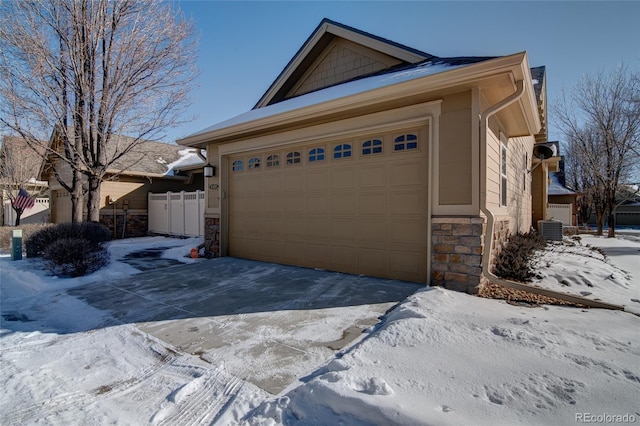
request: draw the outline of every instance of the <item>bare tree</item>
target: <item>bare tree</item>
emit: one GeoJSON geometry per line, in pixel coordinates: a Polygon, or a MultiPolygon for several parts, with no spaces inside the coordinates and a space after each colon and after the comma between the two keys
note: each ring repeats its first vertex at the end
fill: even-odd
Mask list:
{"type": "Polygon", "coordinates": [[[0,2],[0,122],[34,146],[39,145],[45,134],[52,135],[45,149],[53,159],[53,173],[64,188],[71,193],[74,222],[82,219],[82,200],[85,193],[88,220],[99,221],[100,185],[108,170],[142,140],[161,137],[164,130],[181,122],[182,107],[188,104],[188,96],[195,74],[196,43],[193,26],[168,2],[157,0],[26,0],[15,2],[0,2]],[[128,143],[122,144],[112,135],[126,135],[128,143]]]}
{"type": "Polygon", "coordinates": [[[17,203],[20,190],[23,189],[33,198],[39,197],[44,195],[49,191],[46,182],[37,181],[40,169],[42,164],[41,153],[34,152],[31,147],[27,145],[25,141],[20,138],[5,136],[2,139],[2,145],[0,148],[0,192],[10,200],[12,209],[15,211],[16,217],[15,226],[20,225],[21,217],[25,209],[20,203],[17,203]]]}
{"type": "MultiPolygon", "coordinates": [[[[621,66],[609,74],[601,72],[594,76],[585,76],[575,87],[569,101],[565,97],[554,109],[554,116],[567,139],[572,157],[582,164],[580,173],[592,176],[594,183],[589,187],[596,202],[599,196],[603,201],[609,226],[608,237],[615,237],[615,210],[617,205],[616,198],[620,183],[638,172],[640,137],[640,79],[637,72],[630,72],[625,66],[621,66]]],[[[597,216],[599,207],[597,201],[594,206],[597,216]]],[[[602,225],[599,221],[598,230],[602,235],[602,225]]]]}

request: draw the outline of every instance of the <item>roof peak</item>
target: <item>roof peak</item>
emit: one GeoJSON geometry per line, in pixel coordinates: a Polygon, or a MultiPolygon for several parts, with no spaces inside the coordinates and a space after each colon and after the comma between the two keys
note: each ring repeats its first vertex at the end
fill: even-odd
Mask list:
{"type": "Polygon", "coordinates": [[[302,45],[256,104],[254,109],[263,107],[285,99],[288,92],[305,73],[332,43],[336,39],[343,39],[364,47],[401,63],[413,64],[437,57],[430,54],[332,20],[325,17],[302,45]]]}

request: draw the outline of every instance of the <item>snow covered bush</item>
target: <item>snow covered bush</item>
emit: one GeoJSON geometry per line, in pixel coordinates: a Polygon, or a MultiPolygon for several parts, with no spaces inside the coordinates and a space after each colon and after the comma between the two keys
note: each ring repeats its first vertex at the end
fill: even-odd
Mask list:
{"type": "Polygon", "coordinates": [[[46,250],[55,242],[62,239],[82,239],[87,241],[94,249],[98,249],[102,243],[109,241],[111,238],[111,234],[107,228],[100,223],[92,222],[83,222],[79,223],[64,223],[44,228],[27,238],[25,242],[27,257],[38,257],[43,256],[46,250]]]}
{"type": "Polygon", "coordinates": [[[109,253],[107,249],[101,245],[83,238],[63,238],[55,241],[46,248],[43,254],[43,258],[47,260],[48,268],[56,275],[61,275],[73,277],[83,276],[88,273],[94,272],[109,263],[109,253]]]}
{"type": "Polygon", "coordinates": [[[521,233],[511,235],[497,258],[494,272],[498,277],[523,282],[530,282],[535,275],[531,265],[531,259],[536,250],[539,250],[545,247],[545,241],[542,236],[533,231],[525,234],[521,233]]]}

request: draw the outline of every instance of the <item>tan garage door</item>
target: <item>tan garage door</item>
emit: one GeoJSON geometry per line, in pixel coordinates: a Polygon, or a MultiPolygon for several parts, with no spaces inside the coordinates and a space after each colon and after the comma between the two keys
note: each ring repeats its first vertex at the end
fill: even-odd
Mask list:
{"type": "Polygon", "coordinates": [[[426,128],[360,138],[305,145],[229,156],[229,180],[228,201],[229,223],[229,252],[231,256],[359,274],[422,282],[427,282],[427,147],[426,128]]]}

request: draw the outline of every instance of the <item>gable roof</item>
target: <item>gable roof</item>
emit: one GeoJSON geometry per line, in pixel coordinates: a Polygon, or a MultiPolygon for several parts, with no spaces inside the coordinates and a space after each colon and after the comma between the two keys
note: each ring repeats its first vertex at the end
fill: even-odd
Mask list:
{"type": "MultiPolygon", "coordinates": [[[[442,94],[451,89],[470,89],[479,83],[494,84],[496,97],[501,92],[512,94],[515,89],[515,81],[522,80],[528,95],[518,101],[518,105],[509,106],[504,113],[512,115],[509,134],[519,136],[540,131],[541,119],[526,52],[496,57],[465,57],[443,58],[419,51],[329,20],[324,19],[252,110],[199,131],[177,141],[181,145],[205,148],[212,141],[219,143],[241,137],[251,137],[266,131],[292,130],[292,126],[298,126],[358,113],[358,108],[365,108],[370,112],[388,102],[403,102],[402,99],[416,99],[417,94],[442,94]],[[358,68],[363,60],[373,57],[382,59],[372,67],[358,68]],[[310,71],[322,73],[323,69],[328,71],[311,85],[304,87],[311,78],[310,71]],[[344,49],[342,57],[353,55],[346,61],[330,57],[338,47],[344,49]],[[505,78],[501,83],[489,83],[490,78],[505,78]],[[356,73],[344,73],[345,68],[356,73]],[[364,51],[362,59],[357,56],[364,51]],[[394,53],[392,57],[383,52],[394,53]],[[356,52],[346,52],[353,48],[356,52]]],[[[544,83],[539,96],[544,97],[544,83]]]]}
{"type": "Polygon", "coordinates": [[[512,57],[493,58],[489,57],[471,57],[437,58],[429,59],[417,64],[414,64],[383,71],[370,76],[356,79],[350,81],[292,98],[260,108],[256,108],[224,121],[215,124],[202,130],[177,141],[181,145],[204,146],[204,136],[211,133],[226,132],[227,129],[251,124],[251,129],[258,129],[259,125],[252,122],[259,120],[275,119],[279,116],[283,117],[288,114],[295,114],[297,110],[301,110],[322,104],[326,104],[359,95],[369,91],[380,90],[393,86],[421,79],[429,79],[459,69],[486,63],[488,67],[490,62],[501,59],[516,61],[520,61],[522,54],[517,54],[512,57]]]}
{"type": "MultiPolygon", "coordinates": [[[[136,143],[135,147],[113,163],[110,168],[109,172],[130,175],[161,176],[171,176],[176,174],[180,171],[204,165],[204,161],[198,156],[196,149],[191,149],[180,146],[157,141],[142,140],[136,143]]],[[[114,135],[111,142],[107,147],[107,156],[112,157],[116,154],[118,147],[132,142],[133,138],[118,135],[114,135]]]]}
{"type": "MultiPolygon", "coordinates": [[[[205,163],[204,159],[199,155],[200,150],[162,142],[158,141],[144,140],[135,141],[132,137],[113,134],[106,148],[106,157],[110,159],[121,156],[110,165],[107,173],[133,176],[160,177],[175,176],[181,171],[191,170],[201,168],[205,163]],[[134,141],[135,145],[123,155],[122,152],[129,148],[134,141]]],[[[50,139],[49,144],[59,144],[57,135],[60,130],[58,127],[53,133],[50,139]]],[[[68,128],[69,132],[73,133],[73,128],[68,128]]],[[[60,149],[55,146],[51,149],[60,149]]]]}
{"type": "Polygon", "coordinates": [[[254,109],[264,107],[284,100],[289,92],[314,62],[318,60],[332,42],[338,38],[343,39],[396,59],[400,65],[415,64],[435,57],[430,54],[383,38],[357,29],[325,18],[321,22],[259,100],[254,109]]]}

